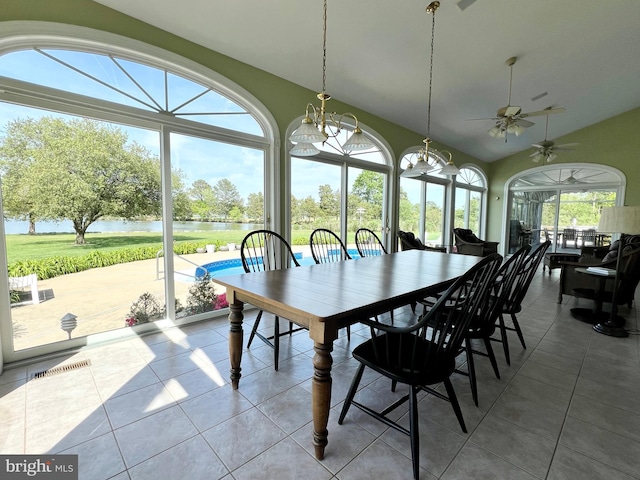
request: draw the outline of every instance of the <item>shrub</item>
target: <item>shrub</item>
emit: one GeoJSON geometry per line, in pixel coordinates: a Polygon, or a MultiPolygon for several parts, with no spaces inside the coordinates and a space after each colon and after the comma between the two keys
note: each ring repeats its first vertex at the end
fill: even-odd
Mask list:
{"type": "Polygon", "coordinates": [[[144,292],[137,300],[133,302],[129,313],[125,320],[126,326],[132,326],[138,324],[145,323],[160,318],[164,315],[164,309],[154,295],[148,292],[144,292]]]}
{"type": "Polygon", "coordinates": [[[214,291],[214,285],[208,272],[202,278],[198,279],[189,290],[189,294],[185,310],[187,315],[191,315],[214,310],[217,302],[217,296],[214,291]]]}
{"type": "MultiPolygon", "coordinates": [[[[12,262],[8,267],[8,276],[24,276],[35,273],[40,280],[44,280],[66,274],[79,272],[95,268],[99,268],[136,261],[156,258],[158,251],[162,250],[162,246],[159,244],[150,246],[125,248],[107,252],[99,251],[94,251],[82,256],[60,256],[37,260],[27,260],[12,262]]],[[[174,245],[174,252],[181,255],[196,253],[196,248],[202,246],[198,243],[192,242],[182,242],[174,245]]]]}

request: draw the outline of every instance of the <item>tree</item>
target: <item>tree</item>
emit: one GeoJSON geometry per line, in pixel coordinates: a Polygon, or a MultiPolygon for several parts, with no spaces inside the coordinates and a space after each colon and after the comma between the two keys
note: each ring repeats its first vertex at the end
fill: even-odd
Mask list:
{"type": "Polygon", "coordinates": [[[209,183],[202,179],[198,179],[192,183],[192,187],[189,191],[189,196],[192,201],[192,205],[193,213],[195,214],[203,220],[209,220],[213,218],[216,210],[216,201],[213,189],[209,183]]]}
{"type": "Polygon", "coordinates": [[[353,183],[352,194],[361,198],[364,202],[381,206],[383,202],[383,197],[384,179],[383,174],[376,172],[366,170],[361,172],[353,183]]]}
{"type": "Polygon", "coordinates": [[[85,232],[93,222],[105,216],[111,216],[129,219],[144,215],[160,215],[161,204],[159,160],[144,147],[134,142],[129,143],[126,133],[114,126],[86,119],[65,120],[60,118],[44,117],[40,119],[13,120],[8,123],[0,148],[0,155],[9,215],[15,218],[43,219],[57,221],[68,219],[72,221],[78,244],[85,244],[85,232]],[[21,198],[23,206],[18,205],[21,198]]]}
{"type": "Polygon", "coordinates": [[[264,197],[262,192],[248,194],[247,205],[245,211],[248,218],[256,223],[262,223],[264,218],[264,197]]]}
{"type": "Polygon", "coordinates": [[[320,209],[318,203],[310,196],[308,196],[300,202],[299,208],[302,218],[303,222],[312,223],[320,214],[320,209]]]}
{"type": "Polygon", "coordinates": [[[357,202],[351,201],[356,207],[356,212],[363,212],[363,214],[358,214],[358,218],[362,217],[366,220],[374,220],[381,221],[384,192],[384,177],[381,173],[370,171],[362,171],[355,180],[352,187],[352,195],[359,199],[357,202]]]}
{"type": "Polygon", "coordinates": [[[321,214],[325,217],[338,217],[340,213],[340,197],[339,190],[333,191],[330,185],[326,184],[318,186],[319,200],[320,198],[319,207],[321,214]]]}
{"type": "Polygon", "coordinates": [[[213,187],[213,192],[215,200],[216,213],[224,218],[225,222],[227,220],[232,210],[236,208],[243,210],[243,201],[237,189],[233,183],[227,179],[220,179],[213,187]]]}
{"type": "Polygon", "coordinates": [[[190,219],[193,213],[192,208],[192,203],[187,192],[185,191],[183,179],[184,179],[184,173],[180,170],[172,172],[172,197],[173,203],[172,207],[173,211],[173,220],[179,220],[184,221],[190,219]]]}

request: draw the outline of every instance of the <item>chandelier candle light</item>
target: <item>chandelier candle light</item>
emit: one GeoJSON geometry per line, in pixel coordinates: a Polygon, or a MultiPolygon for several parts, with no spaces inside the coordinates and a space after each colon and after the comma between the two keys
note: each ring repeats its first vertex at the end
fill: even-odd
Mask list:
{"type": "Polygon", "coordinates": [[[342,117],[351,117],[355,122],[355,127],[351,136],[341,147],[346,152],[366,150],[375,147],[358,126],[358,120],[354,114],[350,113],[338,114],[331,112],[327,114],[326,103],[331,97],[326,91],[326,49],[327,27],[327,0],[324,0],[323,20],[322,92],[316,94],[321,103],[319,107],[312,104],[307,104],[305,115],[300,126],[292,134],[289,139],[295,145],[290,151],[291,155],[302,156],[315,156],[320,150],[313,144],[318,143],[323,144],[330,137],[337,137],[342,129],[342,117]]]}
{"type": "Polygon", "coordinates": [[[427,133],[426,137],[423,141],[425,147],[419,151],[415,166],[410,162],[406,169],[402,171],[400,177],[418,177],[435,168],[429,163],[429,159],[432,158],[445,165],[440,171],[440,174],[449,176],[458,175],[460,171],[453,162],[451,153],[447,151],[440,152],[434,148],[430,148],[432,141],[430,137],[431,103],[432,90],[433,68],[435,28],[435,15],[436,11],[440,5],[440,1],[435,1],[426,6],[426,12],[432,15],[431,43],[428,94],[427,123],[427,133]],[[449,156],[448,160],[445,159],[444,152],[449,156]]]}

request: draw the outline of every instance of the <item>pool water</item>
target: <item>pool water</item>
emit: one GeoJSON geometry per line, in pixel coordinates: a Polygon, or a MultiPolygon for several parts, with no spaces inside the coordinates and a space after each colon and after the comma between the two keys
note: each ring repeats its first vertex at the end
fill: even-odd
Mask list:
{"type": "MultiPolygon", "coordinates": [[[[239,257],[233,259],[221,260],[202,265],[201,267],[207,270],[212,278],[222,277],[222,276],[245,273],[244,269],[242,266],[242,261],[239,257]]],[[[294,254],[295,257],[300,265],[311,265],[316,264],[312,256],[305,256],[300,252],[294,254]]],[[[348,252],[351,257],[355,259],[360,257],[356,249],[348,249],[348,252]]],[[[198,273],[200,273],[202,269],[198,268],[198,273]]]]}

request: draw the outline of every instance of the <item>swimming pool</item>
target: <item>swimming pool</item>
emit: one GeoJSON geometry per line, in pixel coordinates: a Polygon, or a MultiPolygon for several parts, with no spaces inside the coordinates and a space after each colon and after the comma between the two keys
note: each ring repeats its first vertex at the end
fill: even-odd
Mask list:
{"type": "MultiPolygon", "coordinates": [[[[212,278],[216,278],[229,275],[245,273],[244,269],[242,266],[242,261],[239,257],[233,259],[221,260],[202,265],[198,269],[198,276],[202,275],[201,268],[206,269],[212,278]]],[[[304,265],[313,265],[315,262],[311,255],[305,256],[300,252],[293,254],[301,266],[304,265]]],[[[355,259],[361,257],[356,249],[348,249],[348,252],[351,257],[355,259]]]]}

